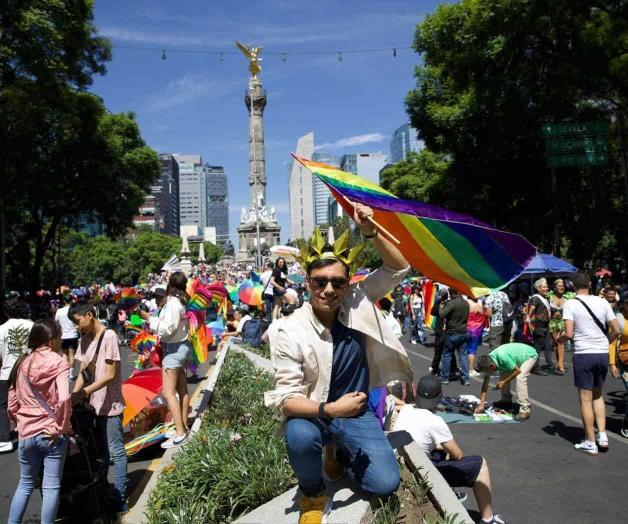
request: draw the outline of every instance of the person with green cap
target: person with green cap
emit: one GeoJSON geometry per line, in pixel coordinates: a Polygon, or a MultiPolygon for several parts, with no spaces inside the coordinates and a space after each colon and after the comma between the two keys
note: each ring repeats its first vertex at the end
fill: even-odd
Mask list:
{"type": "Polygon", "coordinates": [[[477,414],[485,411],[485,404],[487,400],[490,375],[496,371],[500,371],[500,381],[494,386],[494,390],[501,390],[501,401],[493,405],[497,407],[508,407],[512,405],[512,395],[510,389],[511,380],[516,379],[516,391],[520,408],[515,420],[524,421],[530,417],[530,404],[528,392],[528,378],[537,360],[538,355],[534,347],[521,343],[508,343],[500,346],[489,353],[479,358],[477,362],[477,370],[485,374],[480,396],[480,405],[474,410],[477,414]]]}

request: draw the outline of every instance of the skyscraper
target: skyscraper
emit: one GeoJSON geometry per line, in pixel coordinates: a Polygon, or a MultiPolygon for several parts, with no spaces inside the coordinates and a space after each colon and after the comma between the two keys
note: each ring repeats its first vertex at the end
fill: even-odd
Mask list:
{"type": "Polygon", "coordinates": [[[395,130],[390,144],[391,152],[390,162],[393,164],[405,160],[409,152],[420,152],[423,148],[423,143],[418,138],[418,131],[406,123],[395,130]]]}
{"type": "MultiPolygon", "coordinates": [[[[328,198],[332,195],[326,185],[316,176],[313,176],[314,220],[315,225],[319,226],[324,224],[328,224],[328,198]]],[[[322,152],[314,152],[312,155],[312,160],[324,163],[336,167],[340,167],[340,161],[338,157],[322,152]]]]}
{"type": "Polygon", "coordinates": [[[200,155],[191,155],[175,154],[174,157],[179,167],[179,192],[180,214],[180,226],[189,225],[195,225],[202,231],[206,224],[206,179],[202,163],[202,159],[200,155]]]}
{"type": "Polygon", "coordinates": [[[178,165],[171,154],[158,154],[161,171],[159,178],[155,181],[145,199],[144,203],[139,208],[138,215],[134,217],[134,224],[148,226],[161,233],[171,235],[179,235],[179,170],[178,165]]]}
{"type": "MultiPolygon", "coordinates": [[[[313,186],[312,176],[311,172],[294,159],[289,180],[289,201],[291,232],[291,239],[294,240],[300,238],[309,238],[314,230],[314,209],[313,186]]],[[[297,156],[307,159],[311,159],[314,147],[314,136],[311,132],[298,139],[296,151],[297,156]]]]}
{"type": "Polygon", "coordinates": [[[215,228],[218,245],[224,248],[229,240],[229,220],[228,197],[228,190],[227,177],[222,166],[212,166],[206,163],[204,167],[206,190],[206,226],[215,228]]]}
{"type": "Polygon", "coordinates": [[[356,174],[361,177],[379,185],[379,171],[387,163],[387,156],[380,152],[374,153],[365,153],[347,154],[343,155],[340,161],[340,169],[344,171],[356,174]]]}

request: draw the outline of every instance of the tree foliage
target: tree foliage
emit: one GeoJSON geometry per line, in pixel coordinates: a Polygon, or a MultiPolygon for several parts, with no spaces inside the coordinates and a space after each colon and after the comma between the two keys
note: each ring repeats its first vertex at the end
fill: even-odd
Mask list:
{"type": "Polygon", "coordinates": [[[383,183],[399,196],[429,201],[477,216],[490,223],[524,234],[542,250],[550,249],[554,219],[559,222],[566,254],[581,266],[596,252],[598,242],[609,235],[618,241],[601,255],[608,263],[628,252],[626,208],[614,123],[617,112],[628,110],[628,3],[618,0],[464,0],[458,3],[442,5],[418,26],[413,47],[422,55],[422,64],[416,67],[417,86],[405,99],[412,125],[418,129],[429,150],[390,170],[383,183]],[[611,161],[607,166],[591,168],[558,168],[558,195],[552,196],[549,170],[546,166],[541,125],[548,122],[582,122],[606,120],[614,124],[609,142],[611,161]]]}
{"type": "MultiPolygon", "coordinates": [[[[144,144],[133,113],[109,114],[98,97],[85,91],[95,74],[103,74],[110,55],[109,41],[97,36],[93,21],[91,0],[10,0],[0,5],[0,151],[0,173],[3,189],[0,198],[0,223],[5,222],[6,237],[0,232],[0,247],[10,265],[10,283],[16,287],[39,288],[42,265],[61,225],[73,226],[81,219],[98,219],[105,225],[109,234],[118,236],[129,227],[149,185],[160,173],[156,153],[144,144]]],[[[0,273],[4,274],[4,267],[0,260],[0,273]]]]}

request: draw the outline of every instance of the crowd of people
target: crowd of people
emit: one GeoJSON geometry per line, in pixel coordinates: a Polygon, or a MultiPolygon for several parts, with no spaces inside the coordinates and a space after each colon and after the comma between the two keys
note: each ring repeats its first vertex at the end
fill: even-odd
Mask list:
{"type": "MultiPolygon", "coordinates": [[[[298,266],[280,257],[259,271],[248,265],[196,266],[191,276],[205,283],[219,283],[230,286],[258,277],[264,299],[258,307],[230,304],[225,312],[225,332],[216,342],[218,352],[235,336],[253,345],[269,342],[275,371],[275,389],[266,393],[265,403],[282,411],[288,456],[302,492],[300,523],[321,522],[333,503],[325,493],[325,483],[350,473],[363,490],[377,497],[387,498],[399,487],[399,472],[394,453],[382,430],[387,426],[377,407],[379,390],[396,415],[386,429],[409,432],[452,487],[473,487],[482,522],[504,523],[493,510],[490,473],[485,457],[464,455],[444,420],[435,414],[445,386],[455,379],[469,387],[470,377],[483,376],[477,413],[486,410],[491,375],[500,374],[496,387],[502,398],[492,406],[515,410],[518,421],[530,418],[528,375],[565,375],[565,351],[574,351],[573,366],[585,436],[575,449],[593,455],[608,449],[602,388],[609,368],[613,377],[622,378],[626,389],[626,415],[621,435],[628,438],[628,288],[602,281],[590,296],[591,280],[585,272],[549,283],[542,277],[534,282],[532,294],[525,280],[476,300],[462,295],[455,289],[440,285],[433,301],[426,302],[423,278],[407,278],[410,269],[403,255],[370,223],[371,209],[357,204],[354,219],[365,240],[373,242],[384,266],[351,283],[354,270],[346,254],[327,244],[298,273],[298,266]],[[416,381],[401,339],[405,332],[411,344],[427,344],[426,318],[434,332],[434,355],[429,374],[416,381]],[[485,339],[491,352],[476,359],[476,351],[485,339]],[[516,385],[517,407],[512,403],[511,382],[516,385]]],[[[121,354],[125,327],[135,318],[160,339],[163,395],[174,425],[162,447],[181,446],[188,438],[189,401],[186,368],[192,354],[186,310],[188,277],[179,271],[152,274],[140,290],[141,300],[132,310],[121,308],[115,298],[121,286],[110,285],[59,289],[56,296],[44,293],[32,297],[10,296],[3,302],[4,323],[0,325],[0,453],[13,451],[11,421],[17,430],[20,479],[11,504],[9,522],[20,522],[42,469],[42,522],[54,522],[59,500],[64,459],[72,443],[71,413],[82,408],[94,413],[99,448],[106,468],[113,463],[114,479],[109,495],[116,512],[127,512],[127,459],[124,447],[121,354]]]]}

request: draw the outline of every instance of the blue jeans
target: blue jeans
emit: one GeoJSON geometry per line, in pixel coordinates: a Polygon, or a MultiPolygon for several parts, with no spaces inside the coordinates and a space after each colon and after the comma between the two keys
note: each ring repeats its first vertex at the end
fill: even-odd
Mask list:
{"type": "Polygon", "coordinates": [[[272,321],[272,316],[274,305],[274,299],[273,295],[268,294],[264,294],[265,313],[265,317],[267,321],[272,321]]]}
{"type": "Polygon", "coordinates": [[[41,524],[52,524],[55,520],[59,502],[63,467],[69,442],[68,437],[62,437],[53,445],[49,446],[51,439],[42,434],[19,440],[18,447],[18,458],[20,465],[20,479],[10,507],[8,523],[13,524],[21,523],[31,494],[35,488],[42,464],[44,468],[44,473],[42,487],[42,495],[41,524]]]}
{"type": "Polygon", "coordinates": [[[295,418],[288,419],[285,432],[285,438],[290,463],[298,480],[302,492],[307,496],[317,496],[324,488],[322,476],[322,449],[325,444],[333,442],[338,446],[340,452],[347,460],[350,473],[360,485],[362,489],[377,496],[387,496],[396,490],[400,481],[399,468],[392,449],[382,430],[378,421],[371,411],[366,411],[364,414],[350,418],[317,419],[295,418]]]}
{"type": "Polygon", "coordinates": [[[114,492],[115,502],[119,511],[127,511],[126,501],[127,489],[127,456],[124,447],[124,441],[122,425],[122,415],[115,416],[96,416],[96,422],[95,435],[98,448],[105,460],[105,469],[102,474],[106,477],[110,460],[113,460],[114,470],[114,492]]]}
{"type": "Polygon", "coordinates": [[[424,323],[423,310],[422,308],[415,308],[413,312],[414,312],[414,318],[412,332],[412,340],[418,340],[422,343],[426,342],[425,341],[425,335],[423,323],[424,323]]]}
{"type": "Polygon", "coordinates": [[[468,339],[468,333],[445,333],[444,338],[444,347],[443,352],[440,378],[443,380],[449,380],[450,370],[452,357],[455,352],[458,351],[458,360],[462,381],[468,381],[469,377],[468,361],[466,347],[468,339]]]}

